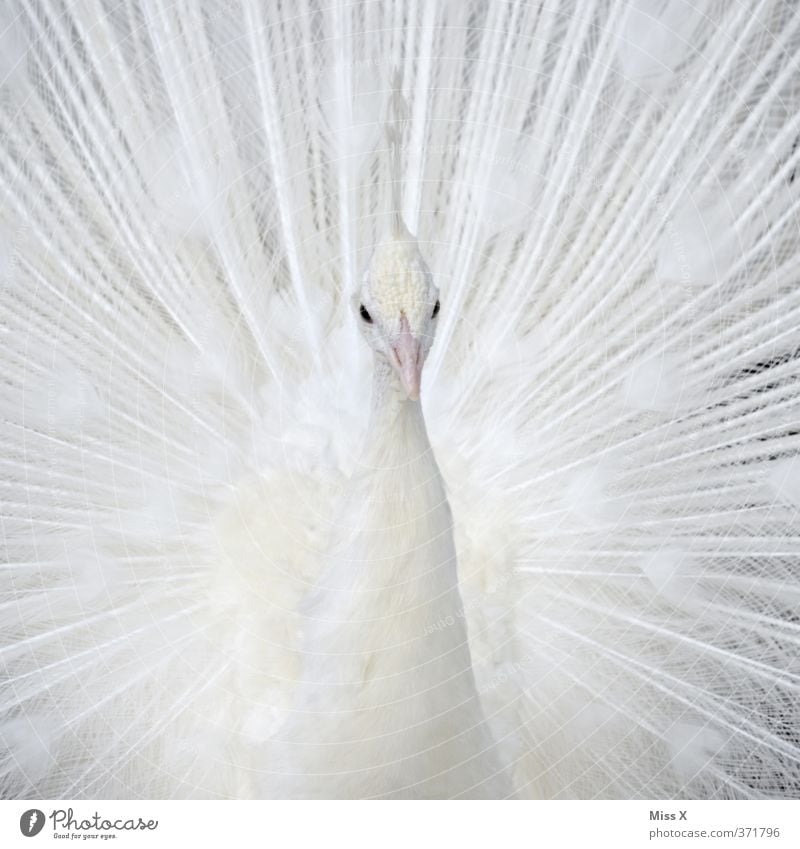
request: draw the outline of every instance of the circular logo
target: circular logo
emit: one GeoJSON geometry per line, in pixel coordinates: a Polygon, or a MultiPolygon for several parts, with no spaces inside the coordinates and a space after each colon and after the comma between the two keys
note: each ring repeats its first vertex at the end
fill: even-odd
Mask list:
{"type": "Polygon", "coordinates": [[[20,829],[22,834],[28,837],[32,837],[38,835],[44,827],[45,821],[45,815],[40,809],[31,809],[24,812],[20,818],[20,829]]]}

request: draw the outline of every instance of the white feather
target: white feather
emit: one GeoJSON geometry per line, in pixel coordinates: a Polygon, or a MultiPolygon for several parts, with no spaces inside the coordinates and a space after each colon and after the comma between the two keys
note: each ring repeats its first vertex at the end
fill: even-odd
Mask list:
{"type": "Polygon", "coordinates": [[[777,497],[794,505],[800,505],[800,457],[794,456],[771,464],[769,478],[772,489],[777,497]]]}
{"type": "Polygon", "coordinates": [[[683,398],[685,404],[687,393],[685,367],[677,357],[663,356],[658,358],[634,363],[627,375],[623,388],[623,399],[625,404],[640,410],[657,410],[665,412],[673,411],[683,398]]]}
{"type": "Polygon", "coordinates": [[[26,57],[28,46],[26,35],[18,20],[12,11],[3,9],[0,13],[0,91],[7,91],[13,87],[17,87],[25,80],[27,67],[26,57]]]}
{"type": "Polygon", "coordinates": [[[675,70],[698,48],[696,43],[698,31],[702,32],[701,24],[708,26],[711,4],[681,0],[638,0],[629,4],[629,11],[620,33],[619,56],[621,70],[632,82],[657,90],[673,81],[675,70]]]}

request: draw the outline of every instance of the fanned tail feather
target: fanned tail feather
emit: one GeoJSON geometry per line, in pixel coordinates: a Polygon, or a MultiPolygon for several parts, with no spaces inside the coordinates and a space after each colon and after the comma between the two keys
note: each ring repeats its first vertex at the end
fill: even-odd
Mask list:
{"type": "Polygon", "coordinates": [[[797,284],[800,146],[800,9],[787,3],[522,3],[304,3],[290,14],[283,4],[44,2],[10,4],[0,20],[0,421],[0,796],[21,797],[249,796],[264,765],[254,755],[286,717],[299,671],[300,601],[314,583],[344,479],[352,469],[367,410],[367,363],[348,306],[366,258],[383,231],[389,195],[395,224],[415,232],[443,295],[437,342],[426,369],[422,401],[454,513],[462,588],[480,694],[520,797],[767,797],[800,795],[798,559],[800,555],[800,289],[797,284]]]}

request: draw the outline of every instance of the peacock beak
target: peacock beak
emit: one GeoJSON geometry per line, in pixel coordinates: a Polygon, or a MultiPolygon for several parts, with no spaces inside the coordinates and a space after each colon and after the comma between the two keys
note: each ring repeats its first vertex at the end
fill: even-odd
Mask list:
{"type": "Polygon", "coordinates": [[[420,394],[421,374],[423,363],[422,351],[420,341],[414,337],[411,332],[407,318],[403,314],[400,324],[400,334],[396,343],[392,348],[395,365],[406,393],[410,400],[417,400],[420,394]]]}

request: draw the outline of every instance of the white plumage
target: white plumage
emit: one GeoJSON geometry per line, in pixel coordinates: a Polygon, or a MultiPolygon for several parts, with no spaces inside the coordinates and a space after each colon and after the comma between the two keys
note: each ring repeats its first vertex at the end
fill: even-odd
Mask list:
{"type": "Polygon", "coordinates": [[[800,490],[799,77],[800,10],[785,2],[398,2],[334,3],[36,1],[9,5],[0,18],[0,343],[1,349],[0,794],[5,797],[767,797],[800,795],[798,579],[800,490]],[[421,402],[409,400],[424,360],[421,402]]]}

